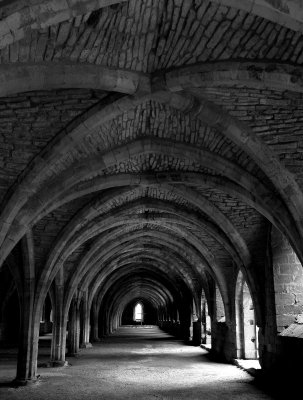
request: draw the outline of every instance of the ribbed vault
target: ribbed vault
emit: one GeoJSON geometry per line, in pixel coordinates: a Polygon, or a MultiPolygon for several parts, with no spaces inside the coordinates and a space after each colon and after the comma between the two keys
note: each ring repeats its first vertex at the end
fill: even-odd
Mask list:
{"type": "MultiPolygon", "coordinates": [[[[214,337],[228,330],[228,344],[235,345],[235,285],[240,270],[249,287],[255,306],[257,323],[265,333],[268,304],[265,285],[274,278],[268,271],[271,256],[268,243],[272,226],[286,237],[299,259],[303,263],[303,202],[302,152],[303,68],[302,10],[295,1],[279,2],[212,0],[183,1],[145,0],[117,1],[97,1],[83,0],[60,2],[40,0],[31,6],[17,0],[0,6],[0,154],[2,166],[0,181],[0,273],[7,276],[8,268],[20,297],[21,310],[30,338],[20,346],[33,342],[36,346],[29,358],[36,359],[40,317],[47,294],[51,296],[54,314],[52,358],[65,358],[65,334],[68,327],[73,350],[79,341],[77,328],[84,344],[90,342],[89,331],[96,340],[118,328],[126,307],[144,300],[153,307],[159,325],[172,328],[183,337],[201,337],[202,303],[207,300],[214,327],[214,337]],[[225,313],[224,328],[216,320],[218,292],[222,296],[225,313]]],[[[25,379],[36,374],[35,366],[24,375],[24,363],[19,376],[25,379]]]]}

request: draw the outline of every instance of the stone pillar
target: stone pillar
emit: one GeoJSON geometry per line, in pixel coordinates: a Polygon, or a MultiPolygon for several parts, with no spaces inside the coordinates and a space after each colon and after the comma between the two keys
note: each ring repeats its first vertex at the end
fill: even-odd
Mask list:
{"type": "Polygon", "coordinates": [[[117,330],[119,326],[118,320],[118,316],[116,315],[115,315],[112,320],[112,330],[113,332],[117,330]]]}
{"type": "Polygon", "coordinates": [[[190,336],[191,318],[190,311],[185,305],[181,305],[183,306],[182,308],[184,309],[180,309],[180,317],[179,315],[180,321],[180,337],[186,342],[188,342],[190,340],[190,336]]]}
{"type": "Polygon", "coordinates": [[[38,345],[39,335],[40,315],[38,316],[34,307],[35,279],[28,279],[24,281],[23,294],[21,297],[20,324],[20,331],[18,353],[16,383],[24,385],[31,381],[35,381],[37,378],[37,365],[38,345]]]}
{"type": "Polygon", "coordinates": [[[15,382],[22,385],[33,382],[37,379],[37,361],[38,351],[39,331],[42,308],[42,304],[35,305],[36,287],[34,253],[33,238],[30,230],[22,239],[21,243],[22,247],[22,277],[22,292],[19,293],[20,299],[20,330],[17,365],[17,372],[15,382]]]}
{"type": "Polygon", "coordinates": [[[100,341],[99,334],[99,328],[98,323],[99,325],[98,318],[98,313],[96,301],[93,301],[92,308],[93,313],[92,318],[92,324],[90,336],[92,342],[96,342],[100,341]]]}
{"type": "Polygon", "coordinates": [[[69,325],[69,350],[68,355],[71,356],[77,356],[79,352],[80,327],[80,316],[77,298],[75,297],[72,301],[71,305],[71,309],[69,325]]]}
{"type": "Polygon", "coordinates": [[[55,309],[53,310],[54,314],[53,325],[52,337],[51,356],[51,366],[64,366],[68,364],[65,360],[66,340],[66,319],[63,314],[63,303],[64,289],[63,285],[55,284],[55,309]]]}
{"type": "Polygon", "coordinates": [[[192,339],[193,345],[195,345],[197,346],[201,344],[201,322],[199,319],[193,322],[193,335],[192,339]]]}
{"type": "Polygon", "coordinates": [[[82,316],[83,320],[82,327],[82,342],[80,346],[82,348],[91,348],[92,346],[93,345],[89,342],[90,326],[90,313],[88,299],[88,293],[86,290],[83,295],[82,310],[82,316]]]}

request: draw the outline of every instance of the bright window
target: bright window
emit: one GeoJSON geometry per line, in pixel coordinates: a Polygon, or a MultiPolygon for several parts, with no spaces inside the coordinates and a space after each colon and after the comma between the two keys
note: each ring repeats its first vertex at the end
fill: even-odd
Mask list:
{"type": "Polygon", "coordinates": [[[138,303],[135,307],[134,314],[134,319],[135,321],[139,321],[139,322],[143,320],[143,308],[142,304],[138,303]]]}

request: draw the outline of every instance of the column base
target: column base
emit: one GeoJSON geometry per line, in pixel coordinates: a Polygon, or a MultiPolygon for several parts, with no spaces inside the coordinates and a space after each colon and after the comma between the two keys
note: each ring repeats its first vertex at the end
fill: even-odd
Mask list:
{"type": "Polygon", "coordinates": [[[25,386],[35,384],[40,379],[40,375],[38,375],[34,378],[30,379],[21,379],[15,378],[12,382],[12,386],[25,386]]]}
{"type": "Polygon", "coordinates": [[[92,348],[92,344],[88,342],[84,343],[83,342],[80,346],[80,348],[92,348]]]}
{"type": "Polygon", "coordinates": [[[75,358],[79,357],[80,353],[79,355],[79,352],[75,353],[67,353],[66,356],[69,357],[77,357],[75,358]]]}
{"type": "Polygon", "coordinates": [[[64,367],[68,366],[68,362],[66,361],[55,361],[51,360],[49,363],[49,367],[64,367]]]}

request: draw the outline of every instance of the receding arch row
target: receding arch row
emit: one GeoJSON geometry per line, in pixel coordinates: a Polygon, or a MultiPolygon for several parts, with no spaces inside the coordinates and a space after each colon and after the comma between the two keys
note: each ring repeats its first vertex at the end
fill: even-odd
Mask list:
{"type": "Polygon", "coordinates": [[[140,323],[143,325],[154,323],[156,323],[160,320],[161,310],[164,308],[160,305],[153,304],[147,297],[147,295],[140,296],[133,293],[131,300],[127,301],[126,297],[120,302],[120,306],[117,313],[115,317],[118,321],[119,327],[125,325],[131,324],[135,322],[136,324],[140,323]],[[132,310],[132,315],[130,314],[132,310]]]}
{"type": "MultiPolygon", "coordinates": [[[[10,235],[10,238],[9,243],[13,241],[11,240],[13,235],[10,235]]],[[[26,231],[26,226],[25,224],[24,230],[26,231]]],[[[14,247],[13,246],[12,244],[10,248],[14,247]]],[[[21,235],[22,237],[22,234],[21,235]]]]}
{"type": "MultiPolygon", "coordinates": [[[[156,296],[153,292],[151,285],[146,284],[146,285],[143,284],[140,289],[141,290],[136,289],[129,285],[128,290],[129,290],[128,295],[121,298],[115,302],[110,310],[111,314],[109,314],[109,321],[117,321],[119,324],[113,327],[116,328],[120,326],[122,322],[122,316],[123,312],[127,305],[131,302],[136,298],[140,298],[142,302],[145,296],[145,301],[150,302],[151,304],[151,299],[156,296]],[[142,296],[143,292],[147,294],[142,296]]],[[[173,307],[171,303],[158,304],[158,303],[153,305],[157,316],[157,320],[159,321],[160,309],[172,309],[173,307]]],[[[155,298],[154,302],[155,304],[158,298],[155,298]]],[[[101,305],[100,309],[101,313],[103,308],[101,305]]]]}
{"type": "MultiPolygon", "coordinates": [[[[97,239],[89,252],[85,254],[79,263],[77,269],[70,278],[67,293],[71,296],[72,291],[76,288],[82,279],[85,287],[92,281],[95,283],[90,292],[93,297],[99,284],[95,276],[95,271],[98,271],[101,262],[106,262],[107,258],[117,254],[118,250],[122,253],[125,245],[128,246],[135,242],[139,241],[139,243],[147,238],[152,243],[158,243],[159,239],[166,243],[166,248],[172,248],[182,254],[181,249],[185,246],[187,252],[191,253],[196,247],[197,254],[193,253],[191,257],[197,260],[195,265],[196,269],[200,263],[206,266],[210,265],[210,273],[217,274],[218,280],[222,285],[224,281],[220,269],[218,269],[213,256],[210,258],[206,252],[206,247],[196,238],[189,232],[186,232],[186,236],[175,227],[169,228],[165,227],[168,232],[159,230],[155,231],[149,230],[144,232],[140,228],[135,231],[128,232],[127,237],[125,234],[125,226],[106,235],[97,239]],[[103,248],[106,242],[106,249],[103,248]],[[188,242],[184,239],[187,238],[188,242]],[[85,274],[87,278],[84,278],[85,274]]],[[[197,270],[198,274],[201,274],[202,270],[197,270]]]]}
{"type": "Polygon", "coordinates": [[[182,298],[184,293],[190,293],[189,288],[185,284],[181,285],[183,291],[177,290],[179,289],[169,277],[159,269],[151,269],[149,264],[144,264],[137,268],[135,272],[131,270],[131,274],[128,270],[120,271],[113,271],[97,292],[97,307],[99,307],[104,299],[110,294],[112,297],[116,297],[115,292],[118,292],[113,288],[116,287],[119,291],[121,288],[121,293],[125,295],[124,282],[128,281],[135,286],[135,280],[139,283],[144,281],[149,282],[153,282],[153,289],[162,293],[162,297],[167,299],[165,300],[172,303],[175,298],[182,298]]]}
{"type": "MultiPolygon", "coordinates": [[[[99,271],[100,265],[102,261],[104,262],[107,260],[106,255],[101,254],[98,249],[103,247],[101,243],[96,244],[95,254],[98,256],[92,260],[87,254],[84,255],[84,259],[86,258],[90,260],[84,263],[85,267],[82,274],[77,278],[77,270],[70,279],[71,286],[69,290],[73,290],[77,286],[77,282],[82,281],[85,288],[89,281],[95,282],[95,287],[97,288],[99,284],[94,271],[99,271]],[[86,272],[87,271],[90,275],[87,281],[83,280],[82,276],[84,276],[86,272]]],[[[156,238],[160,235],[168,244],[170,239],[172,242],[176,241],[169,238],[172,236],[168,234],[162,234],[157,230],[153,235],[152,231],[147,233],[140,230],[136,233],[132,235],[128,233],[126,238],[123,229],[121,232],[121,236],[123,241],[128,245],[134,241],[139,241],[140,245],[140,239],[138,239],[138,236],[143,235],[148,235],[149,241],[151,240],[151,237],[156,238]]],[[[111,236],[104,238],[104,243],[111,249],[108,255],[109,257],[113,254],[124,254],[124,247],[120,247],[121,241],[120,243],[119,235],[116,239],[117,234],[115,230],[112,233],[112,237],[115,238],[112,247],[109,240],[111,236]]],[[[227,291],[224,287],[225,287],[224,279],[225,278],[221,277],[220,270],[215,266],[209,270],[211,273],[216,275],[215,279],[218,283],[222,290],[224,294],[225,301],[228,303],[228,299],[226,295],[227,291]]],[[[198,250],[201,248],[201,242],[196,238],[196,243],[194,243],[198,250]]],[[[191,245],[192,239],[188,244],[184,243],[187,247],[187,251],[191,245]]],[[[104,274],[103,270],[100,274],[100,278],[104,278],[104,274]]],[[[94,294],[94,289],[90,288],[90,293],[94,294]]],[[[80,261],[79,267],[83,263],[80,261]]],[[[181,242],[179,247],[183,246],[181,242]]],[[[198,271],[198,273],[201,274],[201,270],[198,271]]],[[[198,257],[196,263],[199,262],[198,257]]],[[[189,235],[187,231],[186,236],[189,235]]],[[[177,241],[177,246],[179,245],[177,241]]],[[[79,273],[82,271],[80,269],[79,273]]],[[[196,256],[199,257],[199,254],[196,256]]]]}
{"type": "MultiPolygon", "coordinates": [[[[160,270],[167,276],[170,277],[175,286],[179,286],[179,282],[183,281],[183,285],[186,285],[194,294],[195,290],[195,281],[202,279],[202,273],[200,277],[192,271],[192,264],[191,260],[183,259],[171,245],[165,247],[165,249],[156,249],[151,246],[149,250],[145,249],[141,251],[134,249],[125,257],[119,257],[117,262],[115,259],[110,262],[98,272],[95,271],[94,276],[94,280],[91,280],[90,290],[91,298],[98,289],[103,282],[107,282],[108,276],[111,272],[116,271],[119,273],[126,269],[127,271],[131,271],[136,274],[141,265],[147,265],[151,267],[153,271],[160,270]]],[[[86,287],[81,285],[81,288],[86,287]]]]}
{"type": "MultiPolygon", "coordinates": [[[[9,225],[15,215],[10,215],[14,208],[16,212],[14,204],[18,199],[18,207],[25,202],[28,195],[26,187],[33,186],[33,180],[49,169],[51,159],[55,157],[56,151],[60,149],[60,153],[65,151],[73,144],[73,140],[95,128],[100,122],[113,118],[122,112],[133,107],[146,99],[146,96],[141,97],[133,99],[125,98],[117,101],[104,109],[98,105],[94,109],[95,113],[90,113],[87,119],[82,116],[78,128],[74,122],[67,130],[73,133],[70,139],[68,135],[61,135],[62,139],[56,138],[48,148],[49,150],[54,146],[53,151],[43,151],[39,158],[39,162],[35,164],[32,170],[27,176],[24,183],[20,185],[16,192],[15,199],[11,199],[12,204],[2,213],[6,216],[4,225],[9,225]],[[84,118],[85,123],[82,123],[84,118]],[[21,199],[23,203],[20,203],[21,199]]],[[[238,144],[245,151],[249,136],[255,139],[249,141],[250,152],[255,160],[257,159],[259,167],[263,168],[265,164],[271,165],[271,169],[267,171],[273,173],[274,169],[278,172],[273,175],[278,179],[277,183],[281,186],[283,176],[285,181],[290,182],[294,192],[297,192],[296,185],[293,184],[291,176],[281,169],[281,165],[268,148],[265,153],[263,149],[264,143],[260,147],[260,140],[258,140],[257,148],[252,148],[251,144],[255,141],[256,137],[245,124],[236,123],[234,119],[229,116],[229,119],[224,118],[224,126],[217,124],[218,120],[222,122],[220,115],[222,113],[222,109],[215,108],[204,101],[203,106],[205,112],[201,115],[193,110],[189,110],[191,102],[180,100],[180,97],[174,97],[168,96],[165,82],[162,92],[153,94],[152,97],[165,102],[180,110],[191,111],[199,118],[205,118],[210,125],[219,128],[223,128],[220,131],[238,144]],[[240,132],[245,140],[241,140],[239,136],[240,132]],[[262,160],[261,164],[259,157],[261,153],[262,160]],[[233,124],[229,127],[225,125],[233,124]]],[[[155,87],[158,85],[156,80],[155,87]]],[[[270,179],[273,176],[269,175],[270,179]]]]}
{"type": "MultiPolygon", "coordinates": [[[[108,292],[110,294],[114,292],[113,284],[115,284],[118,289],[122,286],[124,286],[124,280],[123,282],[119,280],[121,275],[124,271],[121,271],[116,274],[116,278],[106,280],[102,286],[100,286],[96,294],[97,298],[97,307],[101,307],[102,302],[104,298],[106,298],[108,292]]],[[[171,304],[178,300],[177,294],[182,292],[182,298],[185,293],[193,293],[193,297],[195,297],[195,292],[193,292],[191,287],[189,287],[184,282],[183,284],[179,283],[177,287],[172,280],[171,282],[169,276],[165,275],[163,280],[162,278],[160,282],[167,287],[172,295],[171,304]],[[169,288],[168,284],[168,280],[175,287],[169,288]]],[[[130,282],[136,286],[140,287],[141,282],[145,280],[149,275],[151,268],[154,273],[157,262],[155,263],[142,264],[146,267],[145,268],[139,267],[135,270],[132,271],[132,277],[129,278],[130,282]],[[137,285],[134,283],[137,282],[137,285]]],[[[153,286],[159,286],[159,278],[156,279],[158,280],[154,280],[153,286]]],[[[122,290],[121,295],[126,293],[122,290]]],[[[194,288],[197,289],[197,283],[194,288]]],[[[129,275],[128,271],[126,274],[129,275]]]]}
{"type": "MultiPolygon", "coordinates": [[[[58,240],[63,240],[66,244],[64,252],[69,253],[89,239],[90,239],[98,233],[111,228],[111,224],[115,225],[121,223],[116,219],[123,218],[124,223],[131,222],[130,214],[134,213],[138,213],[137,217],[147,221],[154,218],[153,212],[160,212],[159,217],[171,216],[173,221],[181,221],[182,216],[184,221],[189,220],[192,224],[192,226],[203,227],[218,241],[222,243],[232,254],[235,254],[229,244],[232,244],[244,264],[249,264],[250,260],[250,255],[246,243],[237,230],[223,213],[202,197],[196,196],[196,201],[193,193],[191,200],[195,206],[199,205],[200,214],[190,209],[184,210],[172,201],[147,198],[136,198],[132,199],[102,215],[98,215],[98,210],[94,209],[95,211],[93,220],[90,219],[86,225],[72,235],[64,235],[58,240]],[[149,210],[148,213],[141,213],[142,210],[149,210]],[[203,219],[203,214],[208,217],[203,219]]],[[[55,257],[63,253],[63,246],[61,246],[61,252],[54,253],[55,257]]]]}
{"type": "MultiPolygon", "coordinates": [[[[175,234],[173,240],[171,234],[159,231],[153,232],[145,232],[140,229],[133,233],[125,236],[125,227],[123,227],[118,235],[116,230],[107,235],[103,236],[102,240],[98,239],[89,252],[85,253],[80,261],[76,270],[69,279],[69,284],[67,292],[67,302],[69,301],[73,292],[87,273],[89,274],[83,284],[86,286],[90,281],[95,282],[95,288],[91,290],[92,295],[99,284],[95,276],[97,270],[98,273],[101,264],[107,262],[107,259],[113,256],[117,256],[118,252],[123,255],[124,245],[133,245],[133,242],[140,241],[140,236],[144,238],[147,237],[149,241],[158,243],[159,237],[165,239],[166,243],[166,251],[171,248],[181,256],[183,252],[182,247],[178,248],[178,244],[183,246],[186,245],[186,252],[190,254],[192,253],[191,257],[196,260],[195,267],[196,268],[201,264],[205,264],[205,259],[201,250],[203,251],[203,246],[196,237],[195,240],[194,246],[200,246],[194,252],[191,243],[187,243],[184,239],[178,239],[181,235],[185,236],[186,232],[181,232],[176,236],[177,232],[175,228],[170,231],[175,234]],[[106,248],[101,244],[106,243],[106,248]]],[[[215,263],[212,263],[210,269],[211,272],[215,274],[218,273],[215,263]]],[[[181,259],[176,259],[177,265],[180,265],[181,259]]],[[[102,277],[104,277],[106,271],[102,271],[102,277]]],[[[218,277],[218,278],[221,283],[224,279],[218,277]]],[[[196,273],[201,273],[201,270],[198,269],[196,273]]]]}
{"type": "Polygon", "coordinates": [[[187,286],[193,289],[193,281],[198,278],[198,274],[194,270],[192,264],[192,260],[188,258],[186,259],[172,244],[168,244],[164,249],[159,246],[157,247],[151,243],[150,244],[149,248],[140,249],[132,247],[133,245],[126,244],[119,250],[123,251],[123,255],[117,255],[112,252],[106,255],[103,260],[100,260],[99,266],[91,266],[92,271],[89,271],[89,276],[84,277],[84,282],[82,282],[77,286],[86,291],[86,287],[90,287],[90,297],[94,295],[95,291],[102,282],[107,280],[107,276],[113,271],[127,269],[133,269],[136,273],[136,268],[145,263],[153,264],[153,269],[157,269],[160,268],[167,276],[171,276],[172,280],[181,279],[185,282],[187,286]],[[128,253],[124,253],[127,249],[128,253]]]}
{"type": "MultiPolygon", "coordinates": [[[[141,267],[137,269],[137,273],[131,272],[127,269],[123,271],[113,271],[100,288],[98,296],[96,299],[96,308],[98,313],[103,302],[102,310],[106,310],[107,315],[111,314],[110,310],[113,304],[114,299],[118,299],[118,303],[120,303],[119,299],[122,296],[128,296],[130,291],[130,287],[138,292],[142,286],[142,285],[149,286],[152,293],[156,294],[162,304],[173,303],[175,299],[180,299],[180,291],[176,289],[173,283],[166,274],[158,270],[151,270],[147,265],[141,265],[141,267]]],[[[183,290],[187,290],[184,286],[183,290]]]]}
{"type": "MultiPolygon", "coordinates": [[[[263,198],[265,202],[272,197],[271,193],[266,189],[262,183],[239,167],[236,166],[224,158],[204,150],[197,149],[193,146],[186,145],[169,141],[159,140],[147,138],[148,139],[137,140],[125,146],[120,147],[110,153],[106,153],[103,157],[97,156],[70,168],[53,181],[48,184],[48,190],[41,189],[40,192],[33,196],[26,206],[23,207],[15,218],[14,224],[8,231],[9,239],[5,246],[7,252],[12,249],[13,242],[20,240],[30,225],[38,221],[44,215],[66,202],[66,198],[61,202],[56,201],[60,195],[64,198],[64,193],[69,194],[73,187],[83,180],[87,180],[96,175],[108,167],[124,161],[132,154],[145,155],[152,153],[157,153],[161,155],[167,153],[172,156],[183,159],[185,153],[192,162],[199,163],[207,168],[210,164],[216,172],[227,176],[236,182],[245,186],[247,182],[250,189],[253,183],[255,188],[256,192],[261,191],[259,198],[263,198]],[[52,196],[48,195],[52,192],[52,196]]],[[[3,224],[3,231],[10,226],[3,224]]],[[[277,201],[279,208],[279,201],[277,201]]]]}
{"type": "Polygon", "coordinates": [[[253,187],[265,204],[268,197],[270,198],[270,193],[263,183],[241,167],[219,155],[202,148],[180,142],[177,142],[166,139],[161,139],[154,137],[147,137],[134,140],[98,155],[89,157],[73,164],[67,169],[53,179],[48,182],[48,189],[52,191],[52,196],[46,196],[43,186],[36,194],[34,188],[32,194],[28,199],[29,201],[26,207],[23,203],[23,208],[15,218],[17,224],[19,219],[21,223],[26,224],[35,223],[35,215],[38,216],[42,212],[47,213],[63,204],[58,198],[68,197],[69,201],[73,199],[70,193],[76,185],[83,181],[90,180],[94,177],[101,175],[107,170],[134,157],[154,155],[165,155],[173,157],[180,160],[190,160],[190,164],[195,163],[199,164],[203,168],[208,168],[212,170],[216,173],[227,177],[245,188],[249,190],[253,187]],[[39,209],[33,214],[32,208],[40,204],[39,209]],[[29,214],[28,218],[24,214],[29,214]]]}
{"type": "Polygon", "coordinates": [[[101,305],[99,309],[99,315],[101,315],[102,326],[103,334],[107,334],[111,332],[121,326],[123,312],[127,305],[135,299],[146,300],[144,301],[152,304],[157,316],[157,320],[159,320],[159,310],[163,309],[167,309],[171,308],[171,303],[168,303],[158,298],[160,297],[158,293],[154,293],[152,286],[152,284],[148,282],[141,283],[140,289],[135,288],[130,282],[127,287],[128,292],[127,295],[121,293],[121,297],[113,304],[111,306],[110,310],[106,310],[106,316],[103,315],[103,310],[105,309],[105,305],[101,305]]]}
{"type": "MultiPolygon", "coordinates": [[[[126,298],[126,302],[130,300],[134,295],[130,296],[132,291],[139,295],[141,294],[140,285],[146,290],[150,290],[153,294],[160,289],[162,293],[166,293],[167,296],[170,292],[167,286],[151,277],[136,277],[126,274],[125,276],[119,279],[119,278],[110,286],[106,289],[103,289],[103,295],[98,304],[97,308],[101,308],[107,311],[107,324],[110,324],[110,318],[117,310],[121,306],[121,302],[123,302],[123,297],[126,298]]],[[[175,303],[179,305],[186,299],[186,291],[183,291],[181,299],[180,296],[177,292],[173,291],[164,303],[164,307],[167,304],[171,304],[175,303]]],[[[190,293],[188,293],[188,297],[190,297],[190,293]]]]}
{"type": "MultiPolygon", "coordinates": [[[[210,209],[209,202],[205,202],[205,199],[189,188],[189,186],[198,186],[205,184],[215,187],[219,186],[222,190],[232,196],[239,197],[241,201],[254,208],[263,215],[283,232],[292,238],[292,242],[296,242],[298,236],[289,224],[291,217],[288,215],[287,210],[277,199],[271,198],[268,200],[268,204],[260,204],[259,200],[264,192],[258,193],[256,187],[247,179],[246,183],[248,190],[229,180],[223,177],[194,173],[179,173],[160,173],[155,176],[146,174],[142,175],[139,179],[135,174],[123,174],[113,175],[96,178],[94,185],[91,181],[87,184],[81,186],[81,195],[87,194],[95,184],[96,191],[113,187],[119,187],[119,194],[125,193],[129,190],[122,187],[130,185],[133,190],[140,185],[140,187],[148,186],[152,187],[161,183],[161,190],[170,190],[185,199],[190,203],[203,210],[210,209]],[[183,184],[187,185],[186,189],[179,186],[183,184]]],[[[69,237],[65,235],[71,234],[76,231],[77,227],[81,225],[81,221],[85,221],[92,216],[87,209],[90,205],[79,213],[77,217],[68,225],[55,248],[54,253],[60,251],[60,247],[69,237]]],[[[108,199],[114,198],[114,193],[104,197],[104,202],[108,199]]],[[[210,213],[217,216],[221,214],[211,206],[214,211],[210,213]]],[[[93,211],[95,212],[94,208],[98,207],[98,202],[93,206],[93,211]]],[[[221,221],[216,222],[222,225],[221,221]]]]}
{"type": "MultiPolygon", "coordinates": [[[[12,243],[12,239],[13,235],[10,235],[10,240],[8,241],[10,244],[10,249],[14,246],[10,243],[12,243]]],[[[24,231],[26,231],[26,226],[25,224],[24,231]]],[[[7,251],[9,252],[9,247],[5,247],[8,249],[7,251]]],[[[22,233],[19,235],[22,236],[22,233]]]]}
{"type": "MultiPolygon", "coordinates": [[[[65,252],[61,252],[60,255],[56,254],[52,261],[47,262],[40,279],[39,285],[44,286],[49,279],[52,280],[62,265],[65,260],[71,252],[83,244],[85,240],[91,239],[93,237],[112,228],[127,224],[132,225],[139,223],[146,222],[146,219],[144,215],[139,215],[136,217],[130,217],[125,215],[134,210],[133,204],[121,210],[115,213],[114,216],[110,216],[106,219],[103,218],[101,227],[93,225],[92,228],[94,230],[84,237],[74,238],[71,240],[72,248],[68,248],[65,252]]],[[[153,219],[149,220],[153,223],[160,225],[164,223],[170,224],[172,216],[178,225],[184,225],[184,229],[189,223],[203,229],[207,229],[222,245],[226,247],[233,256],[234,259],[237,259],[237,252],[234,251],[232,246],[228,242],[230,241],[225,239],[222,240],[215,227],[212,228],[209,223],[205,222],[201,225],[202,221],[198,222],[195,217],[181,210],[177,210],[179,215],[168,214],[166,217],[165,214],[157,216],[157,220],[153,219]]],[[[157,205],[160,211],[165,209],[162,203],[157,205]]],[[[241,250],[236,243],[234,243],[240,255],[242,252],[241,250]]],[[[245,265],[245,255],[243,255],[242,260],[245,265]]],[[[174,211],[169,206],[167,211],[174,211]]],[[[137,206],[142,208],[142,203],[137,206]]]]}
{"type": "MultiPolygon", "coordinates": [[[[90,276],[85,277],[86,282],[80,283],[80,287],[87,288],[85,287],[98,285],[98,282],[96,278],[96,272],[101,275],[99,279],[106,280],[106,275],[112,270],[124,269],[127,266],[131,268],[138,266],[142,263],[149,263],[156,266],[158,262],[164,272],[173,279],[178,276],[192,288],[192,282],[199,277],[193,266],[195,260],[201,262],[198,257],[193,259],[189,255],[185,258],[184,251],[180,251],[170,243],[163,247],[158,243],[148,242],[145,237],[145,242],[140,242],[135,248],[134,244],[126,244],[122,247],[120,245],[121,254],[117,255],[112,253],[106,255],[105,259],[102,260],[102,267],[98,272],[97,268],[90,272],[90,276]],[[145,247],[143,249],[140,245],[145,247]]],[[[93,290],[90,292],[93,294],[93,290]]]]}
{"type": "MultiPolygon", "coordinates": [[[[57,246],[55,246],[55,250],[53,254],[54,254],[53,261],[50,261],[47,266],[47,270],[50,264],[51,263],[55,263],[55,257],[59,257],[58,256],[60,253],[57,246]]],[[[62,242],[63,243],[65,244],[67,242],[68,238],[64,236],[61,236],[59,239],[60,246],[62,242]]],[[[225,222],[226,219],[221,221],[218,220],[218,224],[220,225],[220,224],[224,226],[226,225],[225,222]]],[[[233,235],[230,230],[230,232],[226,232],[227,236],[229,236],[233,237],[233,236],[237,237],[237,235],[233,235]]],[[[204,207],[201,208],[205,208],[206,206],[205,200],[204,202],[199,205],[204,207]]],[[[213,214],[215,214],[219,215],[218,212],[213,212],[213,214]]],[[[74,245],[76,246],[76,244],[74,241],[74,245]]],[[[46,273],[49,275],[49,272],[46,273]]],[[[197,202],[197,198],[195,201],[197,202]]],[[[194,196],[191,197],[195,198],[194,197],[194,196]]],[[[244,251],[243,255],[245,253],[244,251]]],[[[82,213],[81,215],[83,216],[82,213]]],[[[188,194],[187,195],[188,197],[188,194]]],[[[238,247],[238,244],[237,245],[238,247]]]]}

